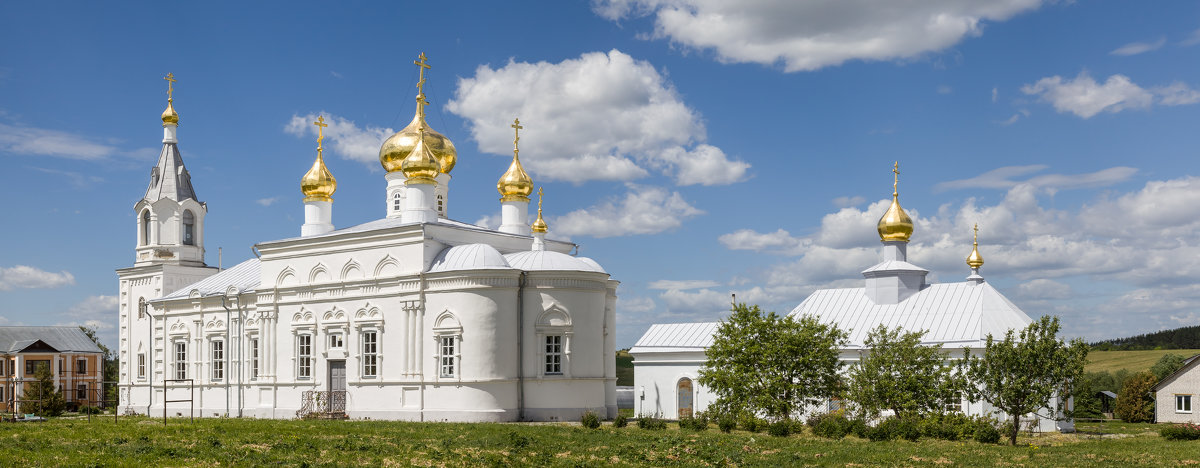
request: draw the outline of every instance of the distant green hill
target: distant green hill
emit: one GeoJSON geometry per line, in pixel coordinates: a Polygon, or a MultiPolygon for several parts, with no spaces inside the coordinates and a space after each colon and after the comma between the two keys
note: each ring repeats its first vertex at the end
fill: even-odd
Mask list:
{"type": "Polygon", "coordinates": [[[1125,350],[1103,351],[1091,350],[1088,355],[1088,361],[1085,367],[1085,372],[1100,372],[1104,371],[1115,372],[1123,369],[1133,372],[1148,371],[1164,354],[1177,354],[1186,358],[1196,354],[1200,354],[1200,349],[1169,349],[1165,350],[1125,350]]]}
{"type": "Polygon", "coordinates": [[[616,373],[618,386],[630,386],[634,385],[634,378],[633,359],[626,348],[616,352],[616,373]]]}
{"type": "Polygon", "coordinates": [[[1200,349],[1200,326],[1191,326],[1128,337],[1102,341],[1091,345],[1094,350],[1143,350],[1200,349]]]}

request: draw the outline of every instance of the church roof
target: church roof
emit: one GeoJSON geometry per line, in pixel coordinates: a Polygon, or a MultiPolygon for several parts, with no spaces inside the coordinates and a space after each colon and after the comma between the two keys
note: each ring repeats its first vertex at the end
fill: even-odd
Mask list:
{"type": "Polygon", "coordinates": [[[225,293],[231,286],[242,292],[250,292],[255,290],[261,282],[260,262],[258,258],[252,258],[236,265],[178,290],[161,298],[149,301],[156,302],[187,297],[194,291],[198,292],[200,296],[220,295],[225,293]]]}
{"type": "Polygon", "coordinates": [[[165,143],[161,151],[156,166],[152,169],[151,180],[144,198],[152,202],[164,198],[168,198],[177,201],[182,201],[190,198],[198,201],[190,180],[190,175],[185,167],[180,153],[176,144],[172,143],[165,143]]]}
{"type": "Polygon", "coordinates": [[[578,271],[607,273],[593,261],[589,263],[578,258],[562,253],[550,251],[535,251],[513,252],[504,256],[510,265],[515,268],[527,271],[578,271]]]}
{"type": "Polygon", "coordinates": [[[928,270],[908,262],[897,260],[892,260],[879,263],[861,272],[865,275],[876,272],[903,271],[908,271],[924,273],[928,273],[928,270]]]}
{"type": "Polygon", "coordinates": [[[60,352],[101,353],[101,349],[78,327],[70,326],[59,327],[51,326],[6,326],[0,328],[0,352],[11,353],[19,352],[35,342],[40,341],[60,352]]]}
{"type": "Polygon", "coordinates": [[[1023,328],[1033,320],[988,283],[954,283],[932,284],[897,304],[877,304],[868,298],[863,288],[828,289],[816,291],[790,312],[789,316],[812,315],[823,323],[834,324],[849,333],[848,348],[862,347],[870,330],[882,324],[890,328],[899,327],[911,331],[928,330],[923,339],[924,343],[938,343],[948,347],[982,347],[988,334],[1000,338],[1010,329],[1023,328]]]}
{"type": "Polygon", "coordinates": [[[711,345],[720,322],[706,322],[699,323],[653,324],[630,350],[630,353],[651,352],[694,351],[702,351],[711,345]]]}
{"type": "Polygon", "coordinates": [[[439,272],[461,270],[500,269],[512,269],[504,257],[494,248],[485,244],[467,244],[446,248],[436,257],[429,268],[429,272],[439,272]]]}

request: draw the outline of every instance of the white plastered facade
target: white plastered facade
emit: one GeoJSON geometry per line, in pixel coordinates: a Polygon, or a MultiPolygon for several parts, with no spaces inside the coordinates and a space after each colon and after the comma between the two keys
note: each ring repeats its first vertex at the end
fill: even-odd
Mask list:
{"type": "Polygon", "coordinates": [[[1172,374],[1166,377],[1154,387],[1155,403],[1155,422],[1162,423],[1195,423],[1200,424],[1200,409],[1196,408],[1200,401],[1200,355],[1188,359],[1182,367],[1172,374]]]}

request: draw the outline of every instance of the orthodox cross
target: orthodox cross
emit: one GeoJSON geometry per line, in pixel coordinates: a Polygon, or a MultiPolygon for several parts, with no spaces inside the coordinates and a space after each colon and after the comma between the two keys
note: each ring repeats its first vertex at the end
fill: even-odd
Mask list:
{"type": "Polygon", "coordinates": [[[413,63],[419,67],[419,80],[417,86],[419,99],[424,97],[423,86],[425,82],[424,74],[426,69],[431,69],[431,66],[427,64],[427,57],[423,52],[418,55],[418,60],[413,63]]]}
{"type": "Polygon", "coordinates": [[[976,222],[973,229],[974,231],[974,242],[977,246],[978,232],[978,225],[976,222]]]}
{"type": "Polygon", "coordinates": [[[541,214],[542,210],[542,203],[543,191],[541,187],[539,187],[538,192],[539,199],[538,210],[539,215],[541,214]]]}
{"type": "Polygon", "coordinates": [[[524,128],[520,124],[518,119],[515,118],[513,125],[510,126],[514,129],[514,155],[516,156],[518,153],[519,130],[524,128]]]}
{"type": "Polygon", "coordinates": [[[323,116],[319,116],[317,121],[312,123],[318,127],[319,134],[318,139],[318,148],[319,152],[322,149],[323,133],[324,128],[328,127],[323,118],[323,116]]]}
{"type": "Polygon", "coordinates": [[[894,170],[893,168],[894,176],[894,195],[898,195],[898,173],[899,175],[898,166],[898,162],[897,160],[894,164],[894,170]]]}
{"type": "Polygon", "coordinates": [[[173,88],[173,83],[177,81],[174,77],[172,73],[168,73],[168,75],[162,79],[169,81],[168,82],[168,98],[170,102],[172,100],[173,88]]]}

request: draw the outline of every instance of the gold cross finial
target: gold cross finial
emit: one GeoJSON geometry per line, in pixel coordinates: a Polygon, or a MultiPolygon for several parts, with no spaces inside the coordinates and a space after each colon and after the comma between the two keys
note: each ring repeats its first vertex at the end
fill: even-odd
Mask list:
{"type": "Polygon", "coordinates": [[[422,100],[424,97],[423,90],[423,86],[425,83],[425,70],[432,68],[427,62],[427,56],[422,52],[418,55],[418,60],[413,63],[419,67],[419,80],[417,85],[418,91],[418,100],[422,100]]]}
{"type": "Polygon", "coordinates": [[[975,224],[973,229],[974,231],[974,244],[977,245],[978,241],[978,231],[979,231],[977,222],[975,224]]]}
{"type": "Polygon", "coordinates": [[[519,152],[518,146],[519,138],[519,130],[524,128],[520,125],[519,118],[515,118],[514,122],[511,126],[514,130],[514,155],[517,155],[519,152]]]}
{"type": "Polygon", "coordinates": [[[893,195],[896,196],[898,195],[898,173],[899,175],[898,166],[898,160],[894,164],[894,170],[893,168],[894,176],[894,191],[893,195]]]}
{"type": "Polygon", "coordinates": [[[324,122],[323,116],[319,116],[317,121],[312,123],[318,127],[319,134],[318,139],[318,152],[320,153],[322,150],[323,133],[323,129],[330,126],[324,122]]]}
{"type": "Polygon", "coordinates": [[[538,210],[539,214],[541,213],[542,209],[542,203],[543,191],[541,187],[539,187],[538,191],[539,201],[538,206],[538,210]]]}
{"type": "Polygon", "coordinates": [[[168,82],[168,100],[172,102],[173,96],[172,98],[173,90],[173,83],[177,81],[174,77],[172,73],[168,73],[168,75],[162,79],[169,81],[168,82]]]}

